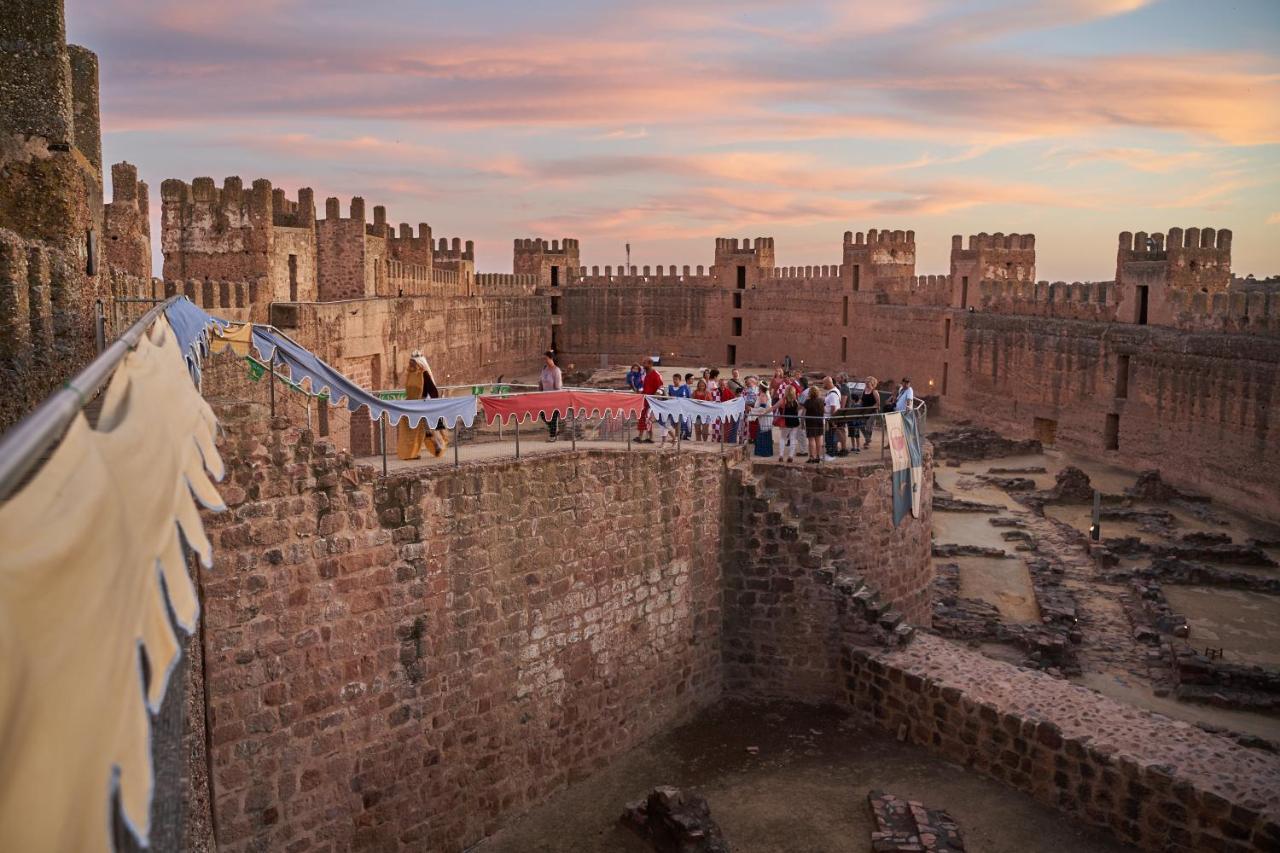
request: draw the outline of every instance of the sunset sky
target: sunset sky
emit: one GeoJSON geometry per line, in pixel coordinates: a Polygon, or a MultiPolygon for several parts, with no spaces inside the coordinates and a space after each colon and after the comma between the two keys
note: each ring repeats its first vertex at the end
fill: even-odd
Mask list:
{"type": "Polygon", "coordinates": [[[168,177],[265,177],[289,192],[312,185],[318,197],[363,195],[369,205],[386,204],[390,221],[430,222],[436,235],[476,240],[480,271],[510,271],[513,236],[579,237],[585,264],[620,264],[629,241],[634,264],[709,264],[715,236],[775,236],[780,265],[839,263],[842,232],[880,228],[916,230],[919,274],[946,272],[951,233],[1034,232],[1041,279],[1111,279],[1118,231],[1200,226],[1232,228],[1235,272],[1280,275],[1280,1],[1118,0],[779,2],[700,0],[479,2],[307,0],[67,0],[69,39],[100,54],[105,159],[133,161],[152,187],[153,234],[158,244],[159,183],[168,177]]]}

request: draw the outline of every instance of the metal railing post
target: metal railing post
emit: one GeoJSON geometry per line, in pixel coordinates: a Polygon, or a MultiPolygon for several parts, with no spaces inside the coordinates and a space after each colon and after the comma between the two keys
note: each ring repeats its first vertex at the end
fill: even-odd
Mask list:
{"type": "Polygon", "coordinates": [[[631,418],[629,414],[625,420],[627,439],[627,450],[631,452],[632,446],[632,437],[631,418]]]}
{"type": "Polygon", "coordinates": [[[455,467],[458,467],[460,463],[459,458],[460,426],[459,421],[455,420],[455,424],[454,428],[455,432],[454,451],[454,457],[455,467]]]}
{"type": "Polygon", "coordinates": [[[379,416],[380,432],[380,438],[383,473],[385,477],[388,473],[387,440],[386,426],[387,420],[387,416],[385,412],[379,416]]]}
{"type": "Polygon", "coordinates": [[[96,353],[100,354],[104,351],[106,346],[105,319],[103,301],[99,299],[95,301],[95,327],[96,353]]]}
{"type": "Polygon", "coordinates": [[[568,414],[569,426],[571,437],[571,449],[576,451],[576,428],[575,411],[571,408],[568,414]]]}
{"type": "Polygon", "coordinates": [[[270,391],[270,409],[272,418],[276,417],[276,375],[276,367],[275,352],[273,352],[272,357],[268,366],[271,374],[269,381],[270,391]]]}
{"type": "Polygon", "coordinates": [[[520,421],[518,415],[515,422],[515,443],[516,459],[520,459],[520,421]]]}

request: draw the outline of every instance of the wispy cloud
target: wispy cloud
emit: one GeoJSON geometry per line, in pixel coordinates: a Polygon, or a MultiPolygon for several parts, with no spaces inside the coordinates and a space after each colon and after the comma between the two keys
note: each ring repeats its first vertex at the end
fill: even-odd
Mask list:
{"type": "MultiPolygon", "coordinates": [[[[1280,191],[1280,60],[1258,31],[1280,38],[1280,24],[1261,0],[1243,0],[1229,18],[1206,6],[1170,16],[1153,0],[704,0],[654,0],[639,6],[619,0],[554,0],[530,5],[501,0],[475,8],[385,0],[375,14],[343,4],[280,0],[231,0],[198,6],[155,0],[67,0],[72,37],[100,52],[107,155],[166,170],[148,179],[203,174],[218,169],[347,190],[400,205],[433,205],[404,215],[438,221],[447,216],[488,234],[502,228],[576,230],[583,235],[648,232],[672,241],[726,230],[738,222],[803,230],[896,216],[948,222],[993,211],[1066,223],[1074,211],[1115,212],[1170,208],[1224,215],[1280,191]]],[[[1237,258],[1249,243],[1238,222],[1237,226],[1237,258]]]]}

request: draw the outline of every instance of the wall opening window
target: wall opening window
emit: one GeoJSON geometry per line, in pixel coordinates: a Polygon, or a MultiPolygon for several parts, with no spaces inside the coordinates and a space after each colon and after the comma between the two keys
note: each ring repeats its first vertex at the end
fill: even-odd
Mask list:
{"type": "Polygon", "coordinates": [[[855,292],[860,290],[860,265],[854,264],[852,271],[852,288],[855,292]]]}
{"type": "Polygon", "coordinates": [[[947,394],[948,384],[949,364],[944,361],[943,367],[941,391],[941,394],[945,395],[947,394]]]}
{"type": "Polygon", "coordinates": [[[843,299],[842,312],[842,325],[848,326],[849,322],[849,299],[846,295],[843,299]]]}
{"type": "Polygon", "coordinates": [[[1033,431],[1036,438],[1043,445],[1050,448],[1056,444],[1056,435],[1057,421],[1052,419],[1042,418],[1033,418],[1033,431]]]}
{"type": "Polygon", "coordinates": [[[743,318],[739,317],[732,317],[732,335],[736,337],[742,336],[743,332],[743,318]]]}
{"type": "Polygon", "coordinates": [[[551,296],[550,305],[551,314],[554,316],[559,314],[560,297],[556,296],[551,296]]]}
{"type": "Polygon", "coordinates": [[[733,307],[736,309],[740,309],[743,307],[743,303],[742,294],[735,292],[733,295],[733,307]]]}
{"type": "Polygon", "coordinates": [[[1106,415],[1106,420],[1104,433],[1105,449],[1110,450],[1119,450],[1119,414],[1114,413],[1106,415]]]}
{"type": "Polygon", "coordinates": [[[746,289],[747,283],[747,273],[746,266],[740,264],[737,268],[737,288],[741,290],[746,289]]]}
{"type": "Polygon", "coordinates": [[[841,362],[847,362],[848,358],[847,351],[847,347],[848,341],[847,337],[841,337],[841,362]]]}
{"type": "Polygon", "coordinates": [[[289,291],[289,301],[294,302],[298,301],[298,266],[296,254],[289,254],[288,259],[289,291]]]}
{"type": "Polygon", "coordinates": [[[97,274],[97,266],[98,244],[95,232],[90,228],[86,233],[86,261],[85,274],[92,276],[97,274]]]}
{"type": "Polygon", "coordinates": [[[948,318],[944,320],[944,349],[949,348],[951,329],[951,320],[948,318]]]}
{"type": "Polygon", "coordinates": [[[550,268],[551,278],[551,287],[559,287],[560,285],[559,266],[553,266],[550,268]]]}
{"type": "Polygon", "coordinates": [[[736,345],[730,344],[727,347],[727,363],[731,366],[736,365],[736,345]]]}
{"type": "Polygon", "coordinates": [[[968,302],[969,278],[965,275],[962,279],[961,300],[961,308],[968,308],[968,302]]]}
{"type": "Polygon", "coordinates": [[[1147,325],[1148,319],[1149,286],[1141,285],[1136,287],[1137,307],[1135,320],[1138,325],[1147,325]]]}
{"type": "Polygon", "coordinates": [[[1126,354],[1118,355],[1117,369],[1115,387],[1115,397],[1118,399],[1127,399],[1128,391],[1130,364],[1130,356],[1126,354]]]}

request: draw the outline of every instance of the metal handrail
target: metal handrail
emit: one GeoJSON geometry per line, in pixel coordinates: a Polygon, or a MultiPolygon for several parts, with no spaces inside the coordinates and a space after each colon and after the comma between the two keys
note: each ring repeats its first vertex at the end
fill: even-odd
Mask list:
{"type": "Polygon", "coordinates": [[[0,501],[7,500],[24,481],[28,474],[43,460],[47,451],[61,439],[72,420],[105,386],[127,353],[134,349],[144,333],[166,308],[180,297],[174,296],[154,306],[73,378],[46,399],[0,438],[0,501]]]}

